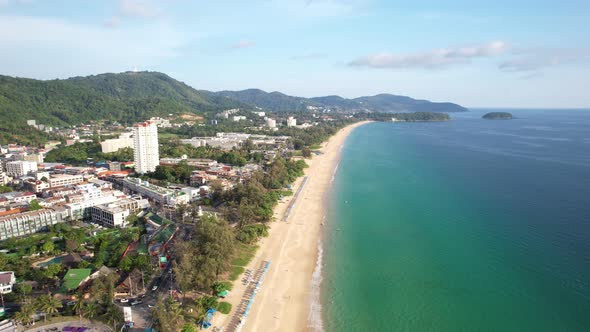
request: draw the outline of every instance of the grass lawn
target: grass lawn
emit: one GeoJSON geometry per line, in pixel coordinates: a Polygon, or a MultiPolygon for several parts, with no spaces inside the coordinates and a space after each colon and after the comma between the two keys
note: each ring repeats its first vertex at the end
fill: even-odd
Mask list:
{"type": "Polygon", "coordinates": [[[310,147],[310,150],[317,150],[322,148],[321,145],[314,145],[310,147]]]}
{"type": "Polygon", "coordinates": [[[290,190],[284,190],[280,191],[280,194],[286,197],[294,195],[292,194],[294,193],[290,190]]]}
{"type": "Polygon", "coordinates": [[[234,281],[238,279],[240,275],[244,272],[246,266],[253,258],[255,254],[258,247],[257,245],[251,245],[245,244],[240,242],[237,246],[236,251],[236,256],[232,261],[232,265],[229,277],[229,280],[234,281]]]}
{"type": "Polygon", "coordinates": [[[257,245],[251,245],[245,244],[240,242],[236,249],[236,257],[232,261],[232,265],[245,267],[252,259],[254,256],[258,247],[257,245]]]}
{"type": "Polygon", "coordinates": [[[232,266],[231,269],[230,274],[228,278],[231,281],[236,281],[239,277],[244,271],[245,270],[244,267],[240,266],[232,266]]]}

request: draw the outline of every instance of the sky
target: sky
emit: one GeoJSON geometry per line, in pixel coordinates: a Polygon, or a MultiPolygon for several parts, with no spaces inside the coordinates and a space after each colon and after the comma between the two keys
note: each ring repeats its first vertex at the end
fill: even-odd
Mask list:
{"type": "Polygon", "coordinates": [[[586,0],[477,0],[418,0],[408,1],[386,0],[0,0],[0,74],[40,79],[64,78],[138,69],[163,72],[196,88],[216,91],[255,88],[306,97],[336,95],[350,98],[381,93],[390,93],[437,101],[448,101],[474,107],[590,108],[590,1],[586,0]]]}

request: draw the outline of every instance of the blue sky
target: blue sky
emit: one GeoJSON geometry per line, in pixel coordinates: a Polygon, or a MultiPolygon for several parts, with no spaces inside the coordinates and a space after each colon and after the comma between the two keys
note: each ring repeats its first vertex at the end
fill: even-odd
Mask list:
{"type": "Polygon", "coordinates": [[[452,101],[471,107],[590,107],[590,29],[589,25],[590,1],[497,0],[493,1],[441,0],[388,1],[368,0],[26,0],[0,0],[0,74],[43,79],[50,79],[138,69],[164,72],[198,89],[214,90],[255,88],[308,97],[335,94],[347,97],[385,93],[399,94],[439,101],[452,101]]]}

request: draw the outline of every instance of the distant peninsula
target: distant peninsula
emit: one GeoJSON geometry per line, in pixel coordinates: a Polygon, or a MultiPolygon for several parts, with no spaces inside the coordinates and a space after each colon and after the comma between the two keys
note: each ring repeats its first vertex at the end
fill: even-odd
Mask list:
{"type": "Polygon", "coordinates": [[[447,113],[429,112],[415,112],[413,113],[395,113],[391,114],[391,120],[394,122],[428,122],[449,121],[450,117],[447,113]]]}
{"type": "Polygon", "coordinates": [[[492,120],[508,120],[513,119],[513,115],[511,113],[505,112],[491,112],[486,114],[481,118],[485,119],[492,120]]]}

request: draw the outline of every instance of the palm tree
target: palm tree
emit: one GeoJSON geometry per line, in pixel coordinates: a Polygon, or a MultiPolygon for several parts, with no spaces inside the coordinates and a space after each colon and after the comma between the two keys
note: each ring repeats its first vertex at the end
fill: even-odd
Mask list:
{"type": "Polygon", "coordinates": [[[84,302],[83,295],[81,294],[79,294],[76,296],[77,300],[74,304],[72,309],[73,309],[79,316],[80,321],[82,318],[82,309],[84,306],[85,300],[84,302]]]}
{"type": "Polygon", "coordinates": [[[59,312],[59,309],[63,307],[62,302],[57,299],[53,297],[52,297],[50,293],[46,294],[48,295],[43,295],[38,298],[37,303],[38,308],[45,313],[44,318],[44,322],[46,322],[46,315],[49,314],[50,316],[54,314],[59,312]]]}
{"type": "Polygon", "coordinates": [[[168,305],[168,310],[169,320],[172,326],[177,327],[182,323],[183,319],[183,311],[180,305],[176,302],[169,302],[168,305]]]}
{"type": "Polygon", "coordinates": [[[28,303],[21,306],[21,307],[19,311],[15,314],[15,320],[20,323],[24,325],[29,325],[31,324],[33,320],[33,316],[35,312],[35,308],[33,304],[32,303],[28,303]]]}
{"type": "Polygon", "coordinates": [[[116,325],[124,319],[121,311],[116,305],[112,304],[110,304],[107,309],[103,316],[106,320],[108,324],[113,324],[113,328],[115,331],[117,330],[116,325]]]}
{"type": "Polygon", "coordinates": [[[90,320],[96,316],[98,309],[97,305],[94,303],[86,303],[81,309],[82,315],[86,318],[90,320]]]}

